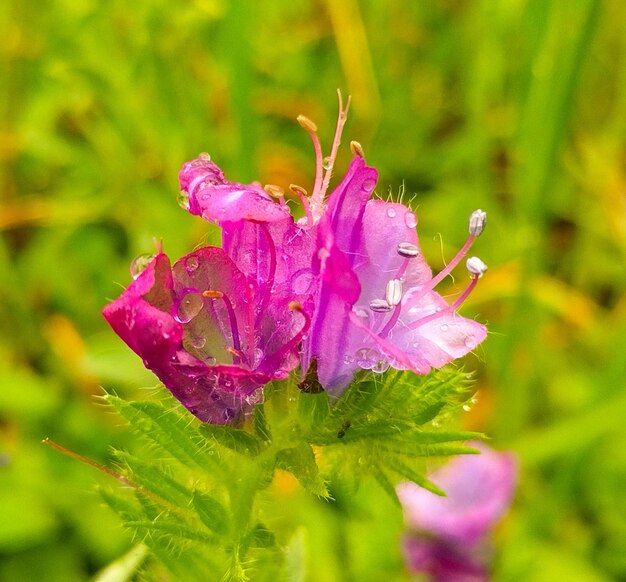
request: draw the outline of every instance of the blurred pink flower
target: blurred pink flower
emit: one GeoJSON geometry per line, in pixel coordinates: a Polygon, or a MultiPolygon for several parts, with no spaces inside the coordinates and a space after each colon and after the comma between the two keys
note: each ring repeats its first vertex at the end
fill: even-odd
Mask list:
{"type": "Polygon", "coordinates": [[[496,524],[509,508],[517,482],[517,463],[513,454],[496,452],[480,442],[468,443],[480,451],[481,455],[466,455],[455,458],[430,476],[430,480],[446,492],[447,497],[440,497],[410,482],[401,483],[396,489],[403,508],[408,532],[403,540],[403,544],[407,565],[410,570],[430,573],[434,580],[441,582],[451,580],[471,581],[488,580],[488,557],[485,553],[489,535],[496,524]]]}

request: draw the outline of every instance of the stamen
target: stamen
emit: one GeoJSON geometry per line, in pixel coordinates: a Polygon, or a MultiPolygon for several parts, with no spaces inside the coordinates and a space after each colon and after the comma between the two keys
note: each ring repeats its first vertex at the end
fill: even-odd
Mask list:
{"type": "Polygon", "coordinates": [[[351,151],[354,156],[357,155],[361,157],[361,158],[365,158],[364,152],[362,147],[361,144],[357,141],[351,141],[350,143],[350,147],[351,151]]]}
{"type": "Polygon", "coordinates": [[[236,315],[232,303],[227,295],[220,291],[216,290],[206,290],[201,294],[205,297],[212,299],[221,299],[225,306],[227,312],[233,340],[233,348],[237,355],[235,355],[229,348],[225,348],[233,355],[233,364],[237,364],[241,362],[239,360],[242,355],[240,339],[236,317],[236,315]]]}
{"type": "Polygon", "coordinates": [[[269,260],[270,258],[269,270],[267,278],[266,283],[270,290],[272,289],[274,281],[276,270],[277,263],[276,250],[275,246],[274,241],[269,231],[268,227],[266,223],[261,222],[257,224],[265,236],[269,244],[268,246],[269,252],[269,260]]]}
{"type": "Polygon", "coordinates": [[[411,243],[406,242],[398,243],[397,250],[399,255],[405,258],[413,258],[419,256],[419,248],[415,245],[411,243]]]}
{"type": "Polygon", "coordinates": [[[312,226],[314,221],[306,191],[305,189],[299,186],[294,184],[290,184],[289,188],[291,192],[298,196],[302,204],[307,220],[307,225],[312,226]]]}
{"type": "Polygon", "coordinates": [[[400,303],[402,298],[402,281],[398,279],[391,279],[386,286],[386,301],[390,306],[394,307],[400,303]]]}
{"type": "Polygon", "coordinates": [[[279,199],[284,198],[284,190],[280,186],[272,184],[268,184],[264,186],[264,189],[271,197],[279,199]]]}
{"type": "Polygon", "coordinates": [[[369,307],[371,311],[382,313],[389,312],[394,308],[384,299],[375,299],[370,302],[369,307]]]}
{"type": "Polygon", "coordinates": [[[410,298],[404,308],[409,309],[418,303],[425,294],[436,287],[457,265],[467,253],[478,235],[472,232],[482,232],[480,225],[484,226],[486,222],[486,214],[481,210],[475,210],[470,217],[470,235],[465,243],[450,262],[426,285],[416,294],[410,298]],[[472,228],[472,223],[474,223],[475,228],[472,228]],[[479,216],[479,220],[475,217],[479,216]]]}
{"type": "Polygon", "coordinates": [[[481,235],[486,225],[487,217],[487,213],[480,209],[476,209],[470,216],[469,221],[469,227],[468,229],[470,234],[477,237],[481,235]]]}
{"type": "Polygon", "coordinates": [[[470,274],[477,275],[479,279],[486,272],[488,268],[486,264],[479,258],[474,256],[467,259],[466,263],[466,267],[470,274]]]}
{"type": "Polygon", "coordinates": [[[317,125],[304,115],[300,115],[296,118],[299,123],[308,133],[313,143],[315,155],[316,163],[315,179],[313,191],[311,198],[311,204],[313,207],[313,217],[321,216],[323,198],[323,194],[321,193],[323,176],[323,156],[320,142],[317,133],[317,125]]]}
{"type": "Polygon", "coordinates": [[[363,324],[354,312],[350,312],[349,316],[352,323],[372,339],[382,351],[394,358],[397,362],[405,366],[407,369],[419,374],[426,373],[431,367],[424,361],[419,363],[424,365],[417,368],[404,352],[391,343],[381,338],[370,329],[367,325],[363,324]]]}
{"type": "MultiPolygon", "coordinates": [[[[443,309],[430,314],[408,325],[409,330],[415,329],[435,319],[437,319],[443,315],[456,312],[471,293],[475,287],[479,278],[483,275],[474,273],[468,267],[468,271],[473,274],[472,280],[466,288],[457,298],[454,302],[443,309]]],[[[487,266],[483,262],[478,259],[484,267],[481,273],[483,273],[487,270],[487,266]]]]}

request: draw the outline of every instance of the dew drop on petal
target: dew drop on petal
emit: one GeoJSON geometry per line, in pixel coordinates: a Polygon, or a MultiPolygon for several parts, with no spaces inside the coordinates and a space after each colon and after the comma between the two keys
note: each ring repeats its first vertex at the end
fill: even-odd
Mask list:
{"type": "Polygon", "coordinates": [[[145,270],[155,257],[155,254],[141,254],[134,259],[131,263],[130,268],[130,272],[133,279],[137,279],[141,273],[145,270]]]}
{"type": "Polygon", "coordinates": [[[209,356],[204,359],[205,363],[209,366],[213,366],[215,365],[217,361],[215,357],[211,356],[209,356]]]}
{"type": "Polygon", "coordinates": [[[181,300],[178,306],[175,319],[181,323],[186,323],[192,320],[200,312],[203,307],[204,303],[202,296],[197,293],[187,293],[181,300]]]}
{"type": "Polygon", "coordinates": [[[367,193],[371,193],[374,190],[376,183],[374,180],[367,180],[363,182],[362,186],[362,190],[367,193]]]}
{"type": "Polygon", "coordinates": [[[471,349],[475,348],[477,344],[476,343],[475,337],[473,335],[469,335],[465,338],[464,343],[467,348],[471,349]]]}
{"type": "Polygon", "coordinates": [[[407,211],[404,216],[404,220],[407,227],[412,229],[416,227],[417,225],[417,218],[415,214],[411,211],[407,211]]]}
{"type": "Polygon", "coordinates": [[[371,371],[378,374],[382,374],[383,373],[389,369],[390,365],[386,360],[379,360],[371,369],[371,371]]]}
{"type": "Polygon", "coordinates": [[[198,349],[202,349],[205,346],[206,342],[206,338],[201,336],[197,336],[192,339],[191,344],[194,348],[198,349]]]}
{"type": "Polygon", "coordinates": [[[197,257],[193,256],[187,259],[185,264],[187,272],[190,274],[192,273],[198,268],[199,264],[197,257]]]}
{"type": "Polygon", "coordinates": [[[394,218],[396,215],[396,211],[394,208],[390,207],[387,211],[387,216],[390,218],[394,218]]]}
{"type": "Polygon", "coordinates": [[[445,324],[441,324],[440,329],[441,332],[447,332],[449,328],[448,324],[447,324],[443,323],[445,324]]]}
{"type": "Polygon", "coordinates": [[[293,292],[298,295],[302,295],[308,293],[311,289],[314,280],[314,276],[311,270],[307,268],[308,269],[302,269],[293,275],[291,279],[291,284],[293,292]]]}
{"type": "Polygon", "coordinates": [[[180,207],[186,210],[189,210],[190,206],[189,201],[189,196],[187,192],[182,190],[178,193],[177,200],[180,207]]]}
{"type": "Polygon", "coordinates": [[[344,354],[343,360],[344,364],[348,365],[353,363],[354,361],[354,357],[348,354],[346,354],[345,356],[344,354]]]}
{"type": "Polygon", "coordinates": [[[356,363],[360,368],[365,369],[372,369],[376,364],[378,360],[378,353],[374,350],[370,348],[361,348],[355,352],[356,363]]]}

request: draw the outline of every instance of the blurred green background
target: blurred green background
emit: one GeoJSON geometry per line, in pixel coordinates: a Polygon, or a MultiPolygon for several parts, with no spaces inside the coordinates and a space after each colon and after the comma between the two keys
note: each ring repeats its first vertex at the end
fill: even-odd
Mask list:
{"type": "MultiPolygon", "coordinates": [[[[465,364],[477,371],[478,403],[460,420],[464,427],[487,431],[496,446],[517,451],[523,472],[515,505],[497,536],[496,580],[626,580],[626,294],[626,7],[621,0],[425,0],[185,1],[3,0],[0,11],[0,580],[86,580],[133,545],[94,490],[106,477],[39,444],[46,435],[99,462],[108,463],[110,447],[133,448],[122,422],[96,400],[102,386],[129,398],[140,398],[156,381],[106,325],[98,311],[129,282],[128,264],[135,255],[152,251],[156,237],[173,258],[219,238],[219,232],[177,207],[177,172],[183,162],[207,150],[232,180],[310,186],[315,172],[310,142],[294,119],[301,112],[316,121],[327,148],[334,129],[338,86],[354,100],[344,140],[359,139],[370,163],[380,168],[379,195],[405,195],[419,214],[421,245],[437,270],[465,240],[468,213],[479,206],[489,213],[489,227],[473,249],[491,268],[462,312],[489,323],[490,337],[465,364]]],[[[397,544],[402,517],[377,488],[366,486],[360,496],[361,528],[353,531],[320,502],[301,500],[292,521],[310,523],[312,580],[405,580],[397,544]]],[[[277,494],[304,497],[291,484],[278,482],[277,494]]],[[[350,154],[344,149],[336,169],[340,176],[350,154]]],[[[458,292],[465,280],[459,275],[447,291],[458,292]]]]}

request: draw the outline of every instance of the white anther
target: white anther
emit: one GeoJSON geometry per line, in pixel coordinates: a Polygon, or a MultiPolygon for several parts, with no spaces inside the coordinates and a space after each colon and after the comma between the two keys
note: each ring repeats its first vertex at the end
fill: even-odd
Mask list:
{"type": "Polygon", "coordinates": [[[480,209],[476,209],[470,216],[469,221],[469,231],[470,235],[476,236],[480,236],[484,229],[486,224],[487,218],[487,213],[480,209]]]}
{"type": "Polygon", "coordinates": [[[399,255],[405,258],[411,258],[419,256],[419,248],[415,245],[411,243],[405,242],[400,242],[397,247],[397,251],[399,255]]]}
{"type": "Polygon", "coordinates": [[[385,299],[375,299],[370,302],[369,307],[372,311],[377,312],[388,312],[394,309],[385,299]]]}
{"type": "Polygon", "coordinates": [[[467,259],[466,263],[466,267],[469,273],[473,275],[476,275],[480,278],[485,273],[488,268],[486,264],[479,258],[474,256],[467,259]]]}
{"type": "Polygon", "coordinates": [[[386,294],[385,292],[386,301],[390,306],[394,307],[399,304],[402,298],[402,282],[398,279],[391,279],[386,286],[386,294]]]}

